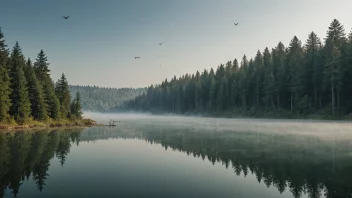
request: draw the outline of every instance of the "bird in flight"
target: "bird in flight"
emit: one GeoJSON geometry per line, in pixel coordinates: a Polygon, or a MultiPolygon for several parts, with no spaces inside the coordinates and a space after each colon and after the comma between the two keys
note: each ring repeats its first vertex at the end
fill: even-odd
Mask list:
{"type": "Polygon", "coordinates": [[[63,18],[67,20],[69,17],[70,16],[63,16],[63,18]]]}
{"type": "Polygon", "coordinates": [[[140,59],[140,57],[135,57],[135,59],[140,59]]]}
{"type": "Polygon", "coordinates": [[[161,46],[163,43],[158,44],[161,46]]]}
{"type": "Polygon", "coordinates": [[[235,27],[236,26],[240,23],[234,23],[235,27]]]}

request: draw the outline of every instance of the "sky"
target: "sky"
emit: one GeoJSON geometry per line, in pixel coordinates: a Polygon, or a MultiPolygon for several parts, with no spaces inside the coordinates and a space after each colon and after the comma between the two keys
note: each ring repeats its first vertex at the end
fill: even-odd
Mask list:
{"type": "Polygon", "coordinates": [[[343,24],[347,34],[352,29],[352,0],[223,0],[58,0],[2,0],[0,8],[0,26],[4,34],[7,45],[12,48],[17,40],[25,56],[34,60],[41,49],[48,55],[52,77],[56,81],[63,72],[71,85],[94,85],[106,87],[145,87],[152,84],[157,84],[166,79],[171,79],[174,75],[178,77],[184,74],[214,68],[230,60],[239,59],[245,54],[249,57],[254,57],[258,50],[263,51],[266,46],[270,49],[276,46],[280,40],[287,46],[292,38],[296,36],[304,43],[312,30],[323,40],[329,25],[335,17],[343,24]],[[62,16],[70,15],[69,20],[64,20],[62,16]],[[234,26],[233,22],[239,22],[238,26],[234,26]],[[135,55],[142,58],[135,60],[135,55]]]}

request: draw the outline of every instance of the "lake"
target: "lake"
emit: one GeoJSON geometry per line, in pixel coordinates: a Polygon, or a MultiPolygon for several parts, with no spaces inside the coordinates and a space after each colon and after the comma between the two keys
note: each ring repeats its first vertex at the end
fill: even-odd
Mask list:
{"type": "Polygon", "coordinates": [[[3,188],[0,192],[0,197],[98,197],[147,197],[160,198],[169,197],[212,198],[216,197],[227,198],[250,198],[254,197],[269,198],[282,197],[286,198],[297,197],[352,197],[352,124],[347,122],[296,121],[280,120],[200,118],[193,117],[103,114],[86,114],[99,122],[106,123],[111,119],[120,120],[116,127],[95,127],[83,129],[48,129],[25,131],[0,132],[0,182],[3,188]]]}

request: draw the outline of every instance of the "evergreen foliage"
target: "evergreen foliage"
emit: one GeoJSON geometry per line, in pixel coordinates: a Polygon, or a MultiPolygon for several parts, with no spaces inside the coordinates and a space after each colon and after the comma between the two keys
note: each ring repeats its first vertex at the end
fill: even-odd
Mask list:
{"type": "Polygon", "coordinates": [[[100,112],[113,111],[117,108],[116,107],[122,104],[126,101],[130,100],[146,92],[146,89],[142,88],[132,89],[134,88],[109,88],[93,86],[85,86],[69,85],[71,96],[74,96],[79,91],[81,95],[82,105],[82,109],[88,111],[100,112]]]}
{"type": "Polygon", "coordinates": [[[44,98],[46,102],[47,107],[48,107],[47,111],[51,117],[55,119],[59,118],[60,114],[60,103],[55,93],[55,90],[53,81],[50,76],[48,66],[51,65],[47,62],[47,58],[43,50],[41,50],[37,57],[35,64],[34,62],[34,67],[36,74],[37,78],[43,87],[44,93],[44,98]]]}
{"type": "MultiPolygon", "coordinates": [[[[66,119],[70,118],[70,102],[71,98],[68,83],[64,75],[59,80],[56,89],[50,76],[46,54],[41,50],[33,66],[29,58],[27,62],[26,61],[20,46],[17,42],[12,51],[10,56],[0,27],[0,123],[6,123],[14,120],[21,124],[29,122],[32,118],[39,121],[46,121],[49,119],[66,119]]],[[[81,118],[82,113],[81,109],[80,98],[75,103],[76,109],[79,109],[77,118],[81,118]]]]}
{"type": "Polygon", "coordinates": [[[35,119],[40,120],[46,120],[48,118],[47,109],[47,105],[44,99],[43,87],[37,79],[34,70],[33,66],[29,58],[28,60],[25,69],[25,77],[26,75],[28,89],[29,99],[31,103],[31,114],[35,119]]]}
{"type": "Polygon", "coordinates": [[[31,106],[28,95],[27,82],[23,70],[25,66],[25,60],[18,42],[17,41],[11,54],[10,62],[10,71],[9,75],[11,80],[11,87],[12,91],[11,95],[12,105],[10,109],[10,114],[14,117],[16,121],[22,123],[28,120],[31,110],[30,106],[31,106]]]}
{"type": "Polygon", "coordinates": [[[205,71],[200,74],[192,75],[187,74],[178,78],[174,77],[171,81],[164,80],[160,85],[153,85],[149,87],[147,92],[121,105],[119,110],[127,110],[180,113],[206,113],[214,115],[277,116],[284,115],[288,117],[304,115],[314,115],[319,114],[327,116],[339,117],[352,114],[352,97],[350,93],[352,85],[352,31],[347,37],[342,25],[335,19],[330,25],[323,43],[315,33],[311,31],[304,45],[295,35],[287,48],[280,42],[274,49],[265,48],[264,52],[258,51],[253,59],[248,59],[246,55],[243,56],[240,66],[237,60],[220,65],[216,70],[205,71]]]}
{"type": "Polygon", "coordinates": [[[78,93],[77,91],[76,96],[71,103],[70,107],[71,111],[71,117],[77,119],[82,119],[82,113],[83,115],[82,110],[81,101],[81,97],[79,91],[78,93]]]}
{"type": "Polygon", "coordinates": [[[60,117],[65,118],[69,115],[70,111],[70,105],[71,99],[69,87],[68,83],[64,74],[63,73],[61,77],[56,84],[55,91],[57,97],[60,103],[60,117]]]}

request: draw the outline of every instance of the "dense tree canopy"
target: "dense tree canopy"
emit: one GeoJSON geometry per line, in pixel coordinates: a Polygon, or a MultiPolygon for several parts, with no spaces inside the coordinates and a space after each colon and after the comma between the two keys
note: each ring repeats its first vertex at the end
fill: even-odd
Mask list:
{"type": "Polygon", "coordinates": [[[339,116],[350,114],[352,110],[352,96],[351,92],[352,84],[352,31],[347,38],[343,27],[336,18],[329,26],[324,44],[313,31],[309,35],[304,45],[295,35],[287,47],[280,42],[276,47],[270,50],[266,47],[263,52],[258,51],[254,58],[249,59],[244,55],[239,66],[237,59],[220,65],[216,70],[198,72],[194,75],[187,74],[178,78],[174,77],[170,80],[165,80],[161,84],[148,87],[147,92],[125,103],[119,109],[126,110],[183,113],[208,113],[214,115],[229,115],[236,114],[250,116],[283,116],[306,115],[317,114],[339,116]]]}
{"type": "MultiPolygon", "coordinates": [[[[0,28],[0,123],[12,122],[14,120],[21,124],[31,120],[32,118],[39,121],[46,121],[49,119],[62,119],[71,118],[70,102],[71,98],[67,80],[64,75],[59,79],[56,88],[51,77],[50,77],[47,58],[43,50],[41,50],[34,64],[29,59],[26,61],[19,43],[17,42],[9,56],[7,46],[5,43],[4,36],[0,28]]],[[[76,106],[80,106],[80,100],[76,101],[76,106]]],[[[80,119],[81,115],[74,118],[80,119]]]]}
{"type": "Polygon", "coordinates": [[[88,111],[104,112],[109,111],[113,111],[116,107],[120,105],[124,102],[128,100],[132,99],[140,95],[145,92],[144,88],[135,89],[131,88],[119,88],[121,89],[113,88],[108,88],[93,86],[78,86],[71,85],[69,86],[72,97],[76,92],[80,92],[81,96],[82,104],[82,109],[88,111]]]}

